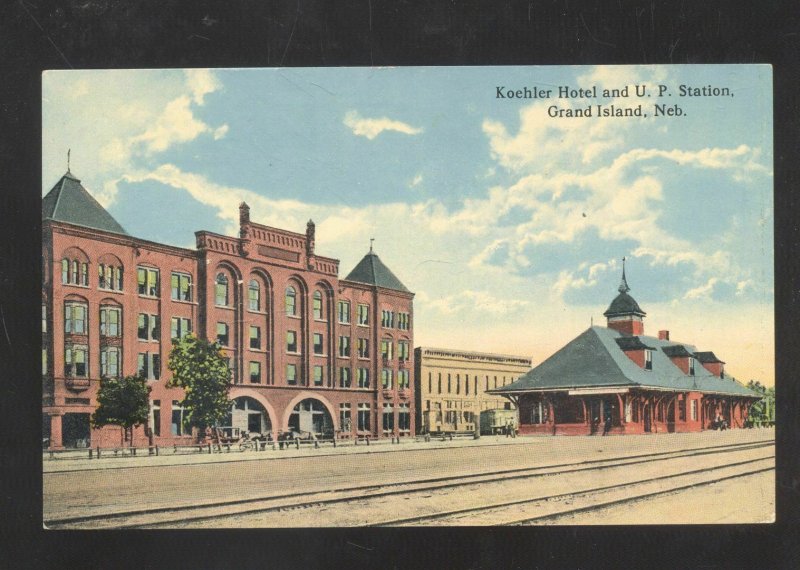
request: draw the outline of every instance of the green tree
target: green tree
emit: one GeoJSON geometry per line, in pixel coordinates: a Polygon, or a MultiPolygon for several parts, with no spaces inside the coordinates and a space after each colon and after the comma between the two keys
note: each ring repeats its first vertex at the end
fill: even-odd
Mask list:
{"type": "Polygon", "coordinates": [[[228,396],[230,372],[226,358],[219,345],[190,334],[178,339],[174,339],[169,358],[168,367],[173,374],[168,386],[183,388],[185,395],[182,405],[185,411],[185,419],[190,426],[197,427],[202,435],[206,428],[216,426],[230,411],[230,402],[228,396]]]}
{"type": "Polygon", "coordinates": [[[133,428],[147,423],[149,412],[149,398],[150,388],[144,378],[140,376],[127,376],[120,378],[102,378],[97,397],[98,405],[91,418],[92,425],[99,427],[107,425],[117,425],[123,428],[125,435],[129,437],[130,445],[133,446],[133,428]]]}
{"type": "Polygon", "coordinates": [[[751,380],[746,384],[747,388],[762,396],[762,399],[756,402],[751,406],[748,421],[751,424],[758,422],[770,421],[774,421],[775,395],[775,387],[766,387],[756,380],[751,380]]]}

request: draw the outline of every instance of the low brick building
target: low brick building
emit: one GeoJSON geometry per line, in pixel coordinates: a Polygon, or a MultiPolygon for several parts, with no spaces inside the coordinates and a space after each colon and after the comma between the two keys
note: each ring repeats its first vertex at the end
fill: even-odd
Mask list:
{"type": "Polygon", "coordinates": [[[692,345],[671,340],[668,331],[660,331],[657,337],[645,336],[643,319],[646,314],[630,295],[624,269],[617,296],[604,314],[607,318],[607,327],[592,326],[514,383],[490,392],[507,398],[519,407],[520,434],[562,434],[569,435],[603,433],[624,434],[701,431],[723,424],[731,428],[743,427],[751,404],[761,397],[726,375],[723,362],[711,351],[699,351],[692,345]]]}
{"type": "Polygon", "coordinates": [[[193,333],[219,342],[230,360],[232,410],[225,427],[264,433],[292,429],[336,437],[409,435],[414,433],[413,387],[409,377],[413,366],[413,295],[371,249],[345,278],[339,278],[339,260],[315,253],[315,226],[310,220],[303,234],[252,223],[248,205],[241,203],[239,236],[233,237],[198,230],[195,249],[185,249],[133,237],[67,172],[43,199],[42,367],[43,385],[43,432],[51,447],[112,446],[123,444],[121,428],[91,429],[89,417],[96,407],[96,394],[102,378],[142,373],[152,388],[149,425],[133,434],[135,442],[175,443],[193,440],[184,420],[181,389],[168,387],[171,339],[193,333]]]}

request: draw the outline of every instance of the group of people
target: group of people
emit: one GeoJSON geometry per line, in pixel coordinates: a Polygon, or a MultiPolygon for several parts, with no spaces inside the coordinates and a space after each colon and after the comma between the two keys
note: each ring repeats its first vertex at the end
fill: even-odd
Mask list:
{"type": "Polygon", "coordinates": [[[711,423],[711,428],[715,430],[724,430],[728,429],[728,422],[718,413],[716,417],[711,423]]]}

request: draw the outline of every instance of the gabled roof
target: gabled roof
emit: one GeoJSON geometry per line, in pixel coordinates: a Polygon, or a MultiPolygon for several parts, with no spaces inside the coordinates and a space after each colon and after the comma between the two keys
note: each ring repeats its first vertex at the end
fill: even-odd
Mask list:
{"type": "Polygon", "coordinates": [[[394,290],[411,293],[371,249],[349,274],[345,278],[345,280],[357,282],[394,290]]]}
{"type": "Polygon", "coordinates": [[[50,219],[124,235],[129,235],[124,229],[96,200],[81,184],[79,180],[68,171],[42,199],[42,220],[50,219]]]}
{"type": "Polygon", "coordinates": [[[709,351],[703,352],[695,352],[694,355],[700,363],[717,363],[724,364],[724,362],[717,358],[713,352],[709,351]]]}
{"type": "Polygon", "coordinates": [[[653,351],[654,347],[646,345],[638,336],[624,336],[619,338],[615,339],[618,345],[623,351],[636,350],[640,350],[649,349],[653,351]]]}
{"type": "Polygon", "coordinates": [[[693,356],[693,353],[687,350],[685,346],[680,344],[663,347],[663,352],[669,357],[688,357],[693,356]]]}
{"type": "MultiPolygon", "coordinates": [[[[644,370],[626,356],[617,341],[625,336],[613,329],[595,326],[586,330],[532,370],[513,383],[489,392],[507,394],[544,390],[585,388],[590,387],[636,387],[720,393],[754,397],[759,396],[732,379],[721,379],[702,367],[697,367],[694,377],[686,374],[671,361],[664,350],[681,344],[646,336],[639,337],[642,343],[653,348],[652,357],[652,370],[644,370]]],[[[687,352],[694,352],[694,347],[686,345],[687,352]]]]}

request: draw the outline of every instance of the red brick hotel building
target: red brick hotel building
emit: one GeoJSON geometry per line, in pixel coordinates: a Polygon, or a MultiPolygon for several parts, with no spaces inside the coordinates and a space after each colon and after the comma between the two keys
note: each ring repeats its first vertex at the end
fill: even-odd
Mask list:
{"type": "Polygon", "coordinates": [[[264,433],[292,429],[339,437],[405,437],[415,432],[413,402],[413,295],[371,250],[344,279],[339,279],[339,261],[315,253],[315,225],[309,220],[304,234],[252,223],[247,204],[240,204],[240,230],[237,238],[204,231],[196,232],[196,249],[183,249],[130,236],[68,171],[43,199],[42,369],[43,381],[43,430],[51,448],[122,445],[122,429],[111,427],[93,429],[89,423],[101,378],[142,373],[151,385],[149,425],[136,431],[133,442],[167,444],[191,441],[193,437],[183,418],[181,389],[167,387],[171,339],[191,332],[221,343],[230,360],[232,408],[227,427],[264,433]]]}

